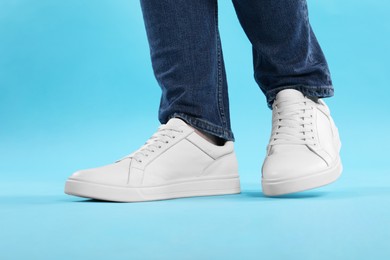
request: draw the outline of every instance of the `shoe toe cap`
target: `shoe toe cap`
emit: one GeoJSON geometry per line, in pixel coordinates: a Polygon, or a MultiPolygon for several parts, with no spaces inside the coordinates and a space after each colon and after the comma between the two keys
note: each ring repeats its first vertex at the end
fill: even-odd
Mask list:
{"type": "Polygon", "coordinates": [[[72,174],[69,179],[72,180],[87,182],[102,184],[109,185],[126,185],[128,181],[129,175],[130,159],[126,159],[121,161],[101,167],[83,170],[78,171],[72,174]]]}
{"type": "Polygon", "coordinates": [[[297,178],[303,177],[312,174],[319,172],[326,169],[328,167],[325,161],[317,155],[313,153],[303,152],[296,152],[294,153],[288,153],[274,154],[267,157],[263,165],[262,170],[263,179],[274,180],[281,180],[297,178]]]}

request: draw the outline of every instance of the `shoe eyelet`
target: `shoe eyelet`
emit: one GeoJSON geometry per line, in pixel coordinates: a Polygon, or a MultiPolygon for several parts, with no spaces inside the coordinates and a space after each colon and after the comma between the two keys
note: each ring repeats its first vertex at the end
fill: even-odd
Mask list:
{"type": "Polygon", "coordinates": [[[158,146],[158,148],[161,148],[161,146],[158,146]]]}
{"type": "Polygon", "coordinates": [[[168,144],[170,142],[168,141],[164,142],[168,144]]]}

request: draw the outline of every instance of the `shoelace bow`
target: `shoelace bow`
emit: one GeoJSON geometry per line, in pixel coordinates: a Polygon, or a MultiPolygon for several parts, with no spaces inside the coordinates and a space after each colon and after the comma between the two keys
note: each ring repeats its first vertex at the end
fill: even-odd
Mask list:
{"type": "Polygon", "coordinates": [[[126,158],[132,158],[138,162],[142,162],[142,158],[147,157],[148,157],[150,153],[154,153],[157,149],[161,149],[163,145],[165,145],[169,143],[171,139],[177,138],[176,137],[176,133],[182,133],[183,131],[172,127],[168,127],[166,124],[160,126],[156,132],[146,141],[144,145],[134,152],[128,155],[121,159],[122,160],[126,158]]]}
{"type": "Polygon", "coordinates": [[[273,127],[270,141],[270,145],[281,144],[301,144],[316,145],[313,127],[313,112],[314,108],[310,101],[305,98],[294,100],[281,100],[274,104],[273,113],[273,127]]]}

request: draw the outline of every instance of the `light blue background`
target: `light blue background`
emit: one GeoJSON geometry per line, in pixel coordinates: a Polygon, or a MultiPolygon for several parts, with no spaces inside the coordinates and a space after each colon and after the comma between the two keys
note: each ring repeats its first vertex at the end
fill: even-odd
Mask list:
{"type": "Polygon", "coordinates": [[[251,47],[238,22],[231,2],[220,0],[220,27],[228,76],[233,130],[235,134],[243,191],[241,195],[196,198],[134,204],[108,203],[67,196],[63,192],[64,181],[73,171],[110,163],[142,145],[158,127],[157,113],[160,91],[153,76],[139,2],[128,0],[52,1],[0,0],[0,259],[261,259],[390,259],[390,205],[389,134],[390,130],[389,113],[390,2],[386,0],[309,0],[309,8],[312,25],[328,59],[335,87],[335,97],[326,100],[341,133],[344,170],[341,180],[330,186],[282,199],[264,198],[260,190],[260,169],[270,131],[271,114],[266,106],[264,97],[252,78],[251,47]]]}

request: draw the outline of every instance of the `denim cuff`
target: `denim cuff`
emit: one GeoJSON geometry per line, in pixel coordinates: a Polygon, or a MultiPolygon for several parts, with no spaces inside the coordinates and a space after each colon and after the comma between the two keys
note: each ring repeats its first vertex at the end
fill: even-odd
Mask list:
{"type": "Polygon", "coordinates": [[[235,141],[234,135],[232,131],[230,130],[214,124],[203,119],[197,118],[194,117],[187,114],[181,113],[176,112],[168,116],[168,120],[175,117],[180,118],[183,120],[188,124],[207,133],[214,135],[229,141],[235,141]]]}
{"type": "Polygon", "coordinates": [[[297,90],[301,92],[306,96],[309,96],[321,98],[325,98],[334,96],[334,89],[332,85],[322,86],[317,86],[297,85],[291,85],[287,86],[284,86],[276,88],[273,89],[265,93],[267,101],[267,104],[270,109],[272,109],[272,105],[275,99],[278,92],[285,89],[293,89],[297,90]]]}

